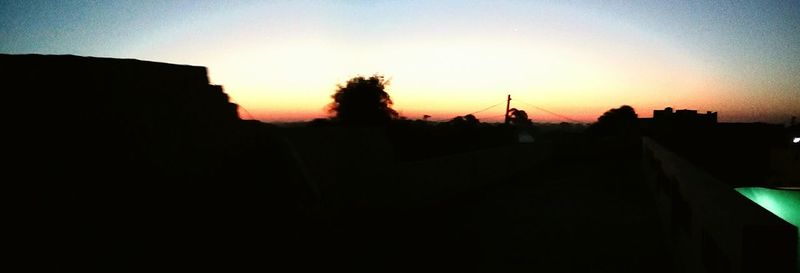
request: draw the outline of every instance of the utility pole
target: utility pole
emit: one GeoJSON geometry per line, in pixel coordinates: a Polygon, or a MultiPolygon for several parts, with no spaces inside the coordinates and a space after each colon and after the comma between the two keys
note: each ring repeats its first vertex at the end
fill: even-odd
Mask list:
{"type": "Polygon", "coordinates": [[[509,115],[510,105],[511,98],[510,93],[507,98],[507,104],[505,112],[505,117],[504,122],[505,124],[509,124],[510,119],[509,115]]]}

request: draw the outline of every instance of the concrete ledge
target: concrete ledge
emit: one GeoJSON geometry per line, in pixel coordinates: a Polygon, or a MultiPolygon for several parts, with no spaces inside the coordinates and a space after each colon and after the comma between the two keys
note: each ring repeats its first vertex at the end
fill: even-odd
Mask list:
{"type": "Polygon", "coordinates": [[[673,248],[678,258],[676,269],[686,272],[796,272],[797,256],[797,228],[752,202],[729,186],[716,179],[665,148],[651,139],[643,138],[644,170],[646,180],[655,194],[661,210],[664,227],[672,236],[673,248]]]}

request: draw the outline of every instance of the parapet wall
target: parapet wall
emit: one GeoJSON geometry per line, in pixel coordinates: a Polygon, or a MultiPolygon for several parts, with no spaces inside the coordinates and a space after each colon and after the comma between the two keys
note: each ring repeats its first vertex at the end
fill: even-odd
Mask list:
{"type": "Polygon", "coordinates": [[[716,179],[665,148],[650,138],[644,138],[643,143],[645,177],[655,194],[667,233],[672,235],[670,239],[676,259],[676,271],[685,272],[796,272],[797,246],[797,228],[752,202],[737,192],[730,186],[716,179]]]}
{"type": "MultiPolygon", "coordinates": [[[[304,214],[314,201],[285,146],[269,126],[256,121],[242,121],[237,114],[237,108],[219,86],[210,85],[204,67],[168,64],[125,59],[32,55],[0,55],[4,118],[4,156],[9,159],[5,169],[9,184],[22,186],[23,201],[15,203],[24,219],[17,221],[27,233],[18,238],[25,244],[13,251],[28,260],[22,262],[32,271],[52,272],[117,271],[148,271],[154,268],[166,268],[171,271],[204,271],[212,267],[227,270],[239,266],[272,264],[244,257],[268,257],[265,248],[274,253],[292,253],[292,248],[309,244],[300,234],[311,226],[304,214]]],[[[299,263],[297,254],[282,254],[272,260],[294,265],[299,263]]]]}
{"type": "MultiPolygon", "coordinates": [[[[21,166],[37,166],[42,170],[56,170],[69,173],[98,174],[106,171],[115,176],[133,169],[138,174],[149,172],[185,177],[193,170],[202,169],[214,152],[222,150],[231,137],[228,128],[240,121],[236,105],[231,102],[220,86],[210,85],[205,67],[179,65],[124,59],[45,55],[0,55],[0,63],[4,69],[2,80],[4,87],[7,136],[26,147],[17,157],[21,166]]],[[[33,174],[48,174],[40,171],[33,174]]]]}
{"type": "Polygon", "coordinates": [[[5,86],[15,86],[4,95],[17,99],[8,102],[20,107],[29,109],[25,118],[41,118],[42,122],[59,120],[73,115],[77,118],[90,118],[94,120],[113,117],[122,122],[135,119],[146,122],[175,119],[197,119],[214,115],[224,119],[238,119],[236,105],[229,102],[228,97],[219,86],[210,85],[205,67],[161,63],[128,59],[95,58],[91,57],[40,55],[0,55],[0,61],[5,69],[3,77],[5,86]]]}

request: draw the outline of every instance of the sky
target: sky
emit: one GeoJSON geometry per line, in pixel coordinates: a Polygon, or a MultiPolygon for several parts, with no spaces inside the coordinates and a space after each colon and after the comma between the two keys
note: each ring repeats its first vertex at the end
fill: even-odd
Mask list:
{"type": "Polygon", "coordinates": [[[652,109],[672,108],[719,112],[720,121],[746,121],[787,122],[791,116],[800,116],[800,1],[358,1],[35,1],[0,1],[0,53],[66,54],[137,59],[208,67],[211,83],[220,85],[242,109],[241,116],[268,121],[295,121],[327,116],[326,108],[336,87],[354,76],[380,74],[391,80],[388,90],[399,113],[413,120],[429,114],[433,120],[443,120],[499,105],[474,115],[483,121],[500,120],[507,93],[512,95],[511,107],[524,109],[534,121],[557,122],[566,120],[593,121],[606,110],[626,104],[634,107],[642,118],[652,116],[652,109]]]}

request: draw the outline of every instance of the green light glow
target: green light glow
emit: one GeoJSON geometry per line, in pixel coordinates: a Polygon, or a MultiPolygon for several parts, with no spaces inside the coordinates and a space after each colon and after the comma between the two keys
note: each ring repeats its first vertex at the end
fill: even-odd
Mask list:
{"type": "Polygon", "coordinates": [[[740,188],[735,188],[738,192],[774,214],[795,226],[800,228],[800,191],[796,190],[787,190],[753,187],[744,187],[740,188]]]}
{"type": "Polygon", "coordinates": [[[798,236],[796,269],[800,270],[800,190],[786,190],[755,187],[743,187],[735,189],[741,194],[786,221],[798,228],[798,236]]]}

